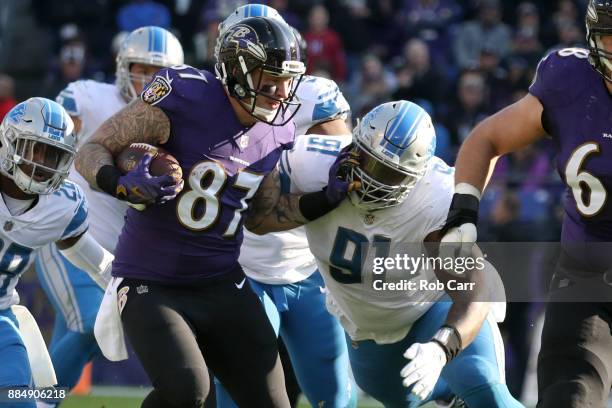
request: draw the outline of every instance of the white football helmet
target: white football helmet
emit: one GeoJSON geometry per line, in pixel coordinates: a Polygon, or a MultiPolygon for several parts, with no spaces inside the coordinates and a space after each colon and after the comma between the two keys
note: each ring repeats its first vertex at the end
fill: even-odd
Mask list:
{"type": "MultiPolygon", "coordinates": [[[[282,17],[274,8],[261,4],[248,4],[239,7],[217,26],[219,31],[215,46],[214,53],[215,61],[218,61],[221,44],[221,40],[229,27],[239,23],[244,20],[251,17],[267,17],[286,24],[285,20],[282,17]]],[[[218,69],[215,63],[215,72],[218,77],[221,77],[221,73],[218,69]]]]}
{"type": "Polygon", "coordinates": [[[182,47],[177,38],[170,32],[160,27],[152,26],[145,26],[137,29],[128,34],[119,49],[116,59],[116,83],[122,95],[129,101],[139,97],[133,85],[133,81],[138,81],[142,82],[143,86],[152,79],[142,75],[134,75],[130,73],[130,65],[136,63],[154,66],[162,68],[177,65],[182,65],[184,62],[184,55],[182,47]]]}
{"type": "Polygon", "coordinates": [[[359,153],[359,166],[354,167],[349,175],[349,181],[361,181],[361,189],[350,194],[351,202],[358,207],[368,210],[376,210],[397,205],[404,201],[407,195],[425,173],[429,161],[434,155],[436,143],[435,131],[430,117],[426,111],[416,104],[406,101],[395,101],[379,105],[364,116],[353,130],[353,149],[359,153]]]}
{"type": "Polygon", "coordinates": [[[49,99],[38,97],[33,97],[13,107],[6,115],[0,126],[0,171],[6,176],[12,179],[21,190],[29,194],[50,194],[57,190],[69,174],[69,170],[75,156],[76,137],[73,133],[74,126],[73,121],[61,105],[49,99]]]}

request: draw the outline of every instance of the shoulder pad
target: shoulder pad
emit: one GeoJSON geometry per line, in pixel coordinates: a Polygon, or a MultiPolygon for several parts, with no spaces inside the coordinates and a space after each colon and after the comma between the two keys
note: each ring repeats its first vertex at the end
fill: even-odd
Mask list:
{"type": "Polygon", "coordinates": [[[202,89],[215,77],[207,71],[201,71],[193,67],[186,65],[179,65],[158,71],[152,81],[146,86],[141,95],[141,99],[145,102],[151,105],[156,105],[172,94],[176,97],[183,99],[196,100],[201,97],[202,89]]]}
{"type": "Polygon", "coordinates": [[[588,61],[588,50],[580,48],[566,48],[560,50],[551,52],[539,62],[534,79],[529,89],[530,93],[539,99],[545,108],[547,107],[561,106],[572,102],[579,94],[583,92],[589,81],[584,80],[586,76],[592,75],[593,71],[588,61]]]}

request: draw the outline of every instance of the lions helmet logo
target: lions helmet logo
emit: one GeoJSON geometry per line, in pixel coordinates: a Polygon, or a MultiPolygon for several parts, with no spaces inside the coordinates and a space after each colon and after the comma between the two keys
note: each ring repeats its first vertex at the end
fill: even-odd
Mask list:
{"type": "Polygon", "coordinates": [[[150,105],[154,105],[160,101],[164,98],[171,92],[172,88],[170,84],[170,81],[165,78],[160,76],[156,76],[152,82],[146,87],[142,94],[142,100],[150,105]]]}

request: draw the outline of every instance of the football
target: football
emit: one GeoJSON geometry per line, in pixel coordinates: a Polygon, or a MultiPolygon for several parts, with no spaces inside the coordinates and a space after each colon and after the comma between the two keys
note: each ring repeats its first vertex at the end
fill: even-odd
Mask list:
{"type": "Polygon", "coordinates": [[[177,182],[182,179],[182,170],[177,159],[165,150],[159,147],[144,143],[133,143],[121,152],[115,160],[115,164],[120,170],[124,174],[130,171],[138,164],[145,153],[150,152],[153,156],[149,169],[151,176],[159,176],[168,174],[172,176],[177,182]]]}

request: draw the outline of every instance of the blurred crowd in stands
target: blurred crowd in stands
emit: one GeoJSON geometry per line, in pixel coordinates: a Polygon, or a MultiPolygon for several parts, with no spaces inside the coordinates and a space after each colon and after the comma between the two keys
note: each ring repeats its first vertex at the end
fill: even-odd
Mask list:
{"type": "MultiPolygon", "coordinates": [[[[308,73],[331,78],[339,84],[352,108],[353,120],[379,103],[395,99],[409,99],[426,108],[434,118],[437,134],[437,155],[452,164],[460,144],[479,121],[523,96],[527,91],[540,57],[555,49],[584,46],[584,12],[587,0],[502,1],[498,0],[270,0],[262,2],[277,9],[287,22],[301,31],[308,45],[308,73]]],[[[53,98],[70,82],[82,78],[114,82],[114,55],[125,33],[144,25],[158,25],[172,30],[181,41],[186,53],[186,63],[211,70],[218,23],[237,7],[248,2],[239,0],[4,0],[0,4],[0,114],[4,114],[16,102],[35,95],[53,98]]],[[[490,186],[482,200],[480,239],[487,241],[555,241],[559,239],[563,187],[555,169],[549,140],[499,160],[490,186]]],[[[518,305],[516,311],[510,310],[509,334],[518,334],[518,339],[507,342],[508,349],[519,357],[509,355],[509,382],[512,392],[519,396],[525,361],[526,336],[530,323],[531,307],[518,305]]]]}

